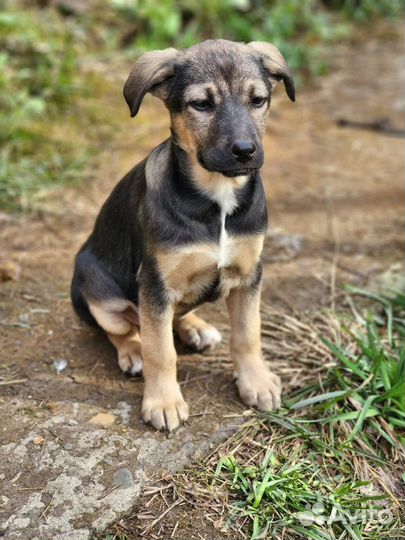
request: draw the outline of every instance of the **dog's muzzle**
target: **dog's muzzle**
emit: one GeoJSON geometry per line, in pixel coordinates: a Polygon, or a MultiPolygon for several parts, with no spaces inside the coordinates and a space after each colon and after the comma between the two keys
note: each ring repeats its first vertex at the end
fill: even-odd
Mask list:
{"type": "Polygon", "coordinates": [[[255,171],[261,168],[263,164],[263,148],[252,141],[239,140],[233,142],[230,148],[210,148],[199,151],[197,155],[198,160],[202,167],[211,172],[217,172],[230,177],[246,175],[255,171]]]}

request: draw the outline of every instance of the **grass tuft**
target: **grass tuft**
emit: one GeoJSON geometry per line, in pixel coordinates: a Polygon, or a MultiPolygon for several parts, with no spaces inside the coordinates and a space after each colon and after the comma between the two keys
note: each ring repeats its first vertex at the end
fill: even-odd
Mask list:
{"type": "Polygon", "coordinates": [[[351,538],[355,540],[405,537],[405,527],[401,523],[399,498],[403,489],[399,473],[405,462],[404,434],[405,422],[405,344],[404,338],[405,300],[402,292],[380,295],[352,288],[350,292],[372,302],[373,306],[355,320],[346,320],[341,326],[345,341],[337,343],[320,335],[319,339],[331,352],[336,361],[328,370],[323,382],[300,389],[286,404],[286,408],[276,413],[258,414],[255,421],[256,437],[247,437],[237,451],[220,457],[213,474],[213,485],[219,484],[230,493],[229,516],[225,527],[242,531],[250,530],[252,539],[261,537],[308,538],[318,540],[351,538]]]}

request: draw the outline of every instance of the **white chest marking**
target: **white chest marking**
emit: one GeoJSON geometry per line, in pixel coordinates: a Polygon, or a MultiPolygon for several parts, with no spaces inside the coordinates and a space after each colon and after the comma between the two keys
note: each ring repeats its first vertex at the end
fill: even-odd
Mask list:
{"type": "Polygon", "coordinates": [[[221,212],[221,229],[219,241],[219,246],[217,264],[218,268],[226,267],[230,260],[231,253],[230,252],[231,243],[230,243],[228,234],[227,234],[225,226],[226,217],[227,213],[226,212],[222,207],[221,212]]]}
{"type": "Polygon", "coordinates": [[[225,176],[219,173],[210,174],[208,182],[200,182],[200,189],[221,207],[221,229],[218,248],[215,252],[215,259],[218,268],[225,267],[230,264],[232,255],[232,243],[226,231],[226,216],[232,214],[237,205],[237,200],[236,193],[238,189],[245,185],[248,180],[249,176],[242,176],[231,178],[225,176]]]}
{"type": "MultiPolygon", "coordinates": [[[[237,205],[237,202],[234,185],[230,182],[224,182],[220,185],[220,189],[216,192],[214,197],[221,209],[221,229],[219,241],[219,245],[217,263],[217,268],[225,267],[230,264],[232,255],[232,244],[226,230],[226,218],[228,214],[232,214],[237,205]]],[[[243,178],[241,183],[243,184],[247,179],[243,178]]]]}

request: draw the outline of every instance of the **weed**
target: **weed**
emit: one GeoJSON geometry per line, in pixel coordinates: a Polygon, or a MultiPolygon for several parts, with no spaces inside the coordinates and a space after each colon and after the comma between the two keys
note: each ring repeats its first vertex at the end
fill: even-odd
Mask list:
{"type": "Polygon", "coordinates": [[[405,358],[404,331],[405,299],[402,292],[392,295],[378,295],[357,289],[350,289],[353,293],[378,303],[379,309],[367,310],[362,316],[356,310],[356,320],[346,320],[342,327],[347,339],[345,345],[334,343],[320,335],[321,342],[329,348],[337,361],[322,384],[307,386],[286,402],[287,407],[276,413],[259,414],[253,419],[237,449],[232,451],[233,444],[227,444],[228,451],[216,464],[212,482],[228,489],[231,498],[227,526],[241,530],[250,528],[252,538],[280,535],[284,538],[310,538],[318,540],[351,538],[355,540],[393,537],[405,533],[400,519],[399,502],[395,493],[399,488],[388,472],[399,468],[405,461],[404,436],[405,420],[405,358]]]}
{"type": "Polygon", "coordinates": [[[12,209],[30,208],[33,195],[39,196],[57,182],[69,182],[76,178],[83,162],[83,155],[73,147],[66,144],[62,137],[58,141],[48,135],[54,117],[61,118],[69,108],[80,91],[78,67],[78,52],[80,45],[73,30],[66,25],[62,26],[56,14],[41,19],[36,13],[10,9],[0,12],[0,43],[2,50],[0,57],[0,105],[2,112],[0,123],[0,207],[12,209]]]}

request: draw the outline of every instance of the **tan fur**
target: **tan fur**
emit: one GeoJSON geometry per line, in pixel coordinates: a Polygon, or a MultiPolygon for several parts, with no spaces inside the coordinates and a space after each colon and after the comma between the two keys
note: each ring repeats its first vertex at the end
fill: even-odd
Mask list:
{"type": "Polygon", "coordinates": [[[194,313],[191,312],[180,318],[174,319],[173,327],[183,343],[198,350],[212,350],[221,340],[221,336],[217,329],[203,320],[194,313]]]}
{"type": "Polygon", "coordinates": [[[145,170],[146,181],[149,188],[153,189],[153,187],[158,185],[159,179],[164,178],[164,174],[167,164],[169,148],[167,147],[162,148],[164,149],[156,148],[148,158],[146,163],[145,170]]]}
{"type": "Polygon", "coordinates": [[[142,360],[141,339],[138,327],[132,327],[128,333],[124,335],[119,335],[107,333],[108,338],[117,350],[118,362],[120,367],[123,372],[133,374],[140,374],[142,367],[142,360]]]}
{"type": "Polygon", "coordinates": [[[179,54],[179,51],[173,48],[166,48],[168,49],[147,52],[140,57],[133,67],[124,86],[124,95],[126,100],[130,107],[132,116],[136,114],[139,108],[141,100],[146,92],[150,92],[157,97],[164,99],[167,97],[167,88],[163,83],[173,74],[175,61],[179,54]]]}
{"type": "Polygon", "coordinates": [[[265,235],[260,234],[256,235],[249,235],[229,237],[227,249],[229,256],[226,266],[218,269],[219,251],[219,244],[211,243],[192,245],[171,249],[157,250],[156,257],[160,273],[173,302],[192,305],[206,288],[212,283],[218,270],[221,275],[221,281],[225,296],[232,287],[240,286],[243,282],[247,280],[255,269],[261,254],[265,235]]]}
{"type": "Polygon", "coordinates": [[[88,304],[90,311],[96,320],[100,327],[104,329],[108,333],[119,335],[127,334],[137,322],[136,307],[129,301],[121,299],[114,299],[107,302],[95,302],[91,300],[88,300],[88,304]]]}
{"type": "Polygon", "coordinates": [[[181,301],[192,304],[202,291],[212,283],[212,279],[216,267],[215,258],[215,244],[200,244],[198,245],[188,245],[182,248],[168,249],[161,249],[157,251],[156,256],[160,273],[173,302],[177,302],[181,301]]]}
{"type": "Polygon", "coordinates": [[[171,116],[171,123],[173,130],[176,134],[177,138],[177,142],[182,149],[188,153],[193,157],[193,161],[196,161],[196,155],[197,147],[193,136],[192,135],[191,131],[188,130],[185,119],[182,114],[177,114],[171,116]]]}
{"type": "Polygon", "coordinates": [[[283,79],[286,91],[291,100],[295,102],[295,93],[293,79],[285,59],[277,47],[270,43],[264,42],[258,42],[250,42],[247,46],[256,52],[259,52],[262,56],[264,66],[268,73],[273,87],[277,85],[280,77],[283,79]]]}
{"type": "Polygon", "coordinates": [[[265,57],[269,64],[274,66],[274,68],[282,69],[284,70],[288,69],[285,59],[278,48],[274,45],[267,42],[253,41],[248,43],[248,47],[249,47],[260,53],[265,57]]]}
{"type": "Polygon", "coordinates": [[[182,149],[188,153],[192,164],[192,175],[195,182],[198,187],[207,194],[214,196],[229,187],[234,190],[242,187],[247,180],[246,176],[238,177],[227,177],[219,173],[211,172],[203,168],[199,163],[197,159],[197,142],[191,130],[188,129],[186,120],[182,114],[172,115],[171,123],[174,131],[177,137],[177,142],[182,149]]]}
{"type": "Polygon", "coordinates": [[[281,390],[280,379],[267,368],[263,360],[261,348],[260,292],[259,288],[253,293],[243,288],[233,289],[227,299],[227,303],[231,324],[231,332],[230,349],[237,379],[237,385],[242,400],[249,406],[254,406],[264,411],[279,407],[281,390]]]}
{"type": "Polygon", "coordinates": [[[169,306],[164,313],[157,313],[155,309],[141,291],[140,304],[142,327],[142,353],[144,364],[144,374],[145,384],[142,408],[142,415],[145,422],[149,422],[157,429],[166,428],[173,431],[180,423],[188,418],[188,407],[182,396],[176,376],[176,363],[177,357],[174,345],[172,326],[174,310],[173,306],[169,306]]]}
{"type": "Polygon", "coordinates": [[[185,92],[185,97],[184,95],[186,101],[201,100],[206,99],[207,91],[211,91],[212,94],[216,103],[220,101],[220,94],[217,87],[215,83],[205,83],[203,84],[195,84],[188,86],[185,92]]]}
{"type": "Polygon", "coordinates": [[[231,249],[233,254],[231,266],[236,266],[240,277],[245,278],[253,271],[258,261],[263,248],[264,238],[265,238],[264,234],[258,234],[256,235],[243,235],[232,237],[230,239],[232,243],[231,249]]]}

